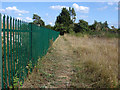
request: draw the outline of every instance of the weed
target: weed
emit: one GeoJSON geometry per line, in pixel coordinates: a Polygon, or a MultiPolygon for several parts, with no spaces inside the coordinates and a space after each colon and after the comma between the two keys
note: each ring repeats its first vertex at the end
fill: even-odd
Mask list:
{"type": "Polygon", "coordinates": [[[20,80],[17,75],[18,74],[16,74],[13,80],[13,87],[11,84],[10,88],[22,88],[23,82],[21,81],[20,80]]]}

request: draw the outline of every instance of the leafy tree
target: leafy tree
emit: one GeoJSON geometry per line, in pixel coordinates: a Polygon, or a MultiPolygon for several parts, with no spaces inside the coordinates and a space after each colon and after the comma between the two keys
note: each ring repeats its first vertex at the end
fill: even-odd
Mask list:
{"type": "Polygon", "coordinates": [[[106,20],[103,24],[105,28],[109,28],[108,25],[107,21],[106,20]]]}
{"type": "Polygon", "coordinates": [[[72,19],[74,23],[76,19],[76,14],[74,8],[72,8],[72,19]]]}
{"type": "Polygon", "coordinates": [[[89,28],[94,31],[108,31],[109,29],[107,21],[103,22],[105,23],[99,22],[98,23],[95,19],[94,24],[90,25],[89,28]]]}
{"type": "Polygon", "coordinates": [[[73,23],[70,17],[70,15],[69,11],[65,8],[63,8],[59,16],[58,15],[55,23],[55,28],[54,26],[55,30],[60,29],[57,31],[60,31],[62,33],[68,32],[67,33],[69,32],[69,25],[73,23]],[[64,27],[65,30],[63,30],[64,27]]]}
{"type": "Polygon", "coordinates": [[[74,24],[70,24],[68,28],[68,31],[66,32],[70,32],[68,33],[73,32],[74,26],[74,24]]]}
{"type": "Polygon", "coordinates": [[[45,26],[45,24],[43,20],[42,21],[41,17],[36,14],[33,14],[33,19],[34,19],[33,23],[38,25],[41,26],[45,26]]]}
{"type": "Polygon", "coordinates": [[[96,26],[98,22],[95,20],[93,24],[88,27],[92,30],[96,30],[96,26]]]}
{"type": "Polygon", "coordinates": [[[101,22],[98,22],[96,25],[95,29],[97,30],[95,31],[101,31],[102,30],[102,26],[101,22]]]}
{"type": "Polygon", "coordinates": [[[71,7],[69,7],[69,11],[71,18],[72,16],[72,21],[75,22],[76,18],[76,14],[74,8],[71,9],[71,7]]]}
{"type": "Polygon", "coordinates": [[[49,25],[47,25],[44,27],[51,29],[53,29],[53,26],[49,25]]]}
{"type": "Polygon", "coordinates": [[[57,24],[54,26],[54,30],[59,31],[60,31],[60,35],[64,35],[65,32],[67,32],[67,28],[68,27],[64,26],[64,24],[57,24]]]}
{"type": "Polygon", "coordinates": [[[70,6],[69,8],[69,13],[71,17],[72,15],[72,10],[70,6]]]}
{"type": "Polygon", "coordinates": [[[83,20],[79,20],[79,23],[74,24],[74,30],[76,33],[79,32],[86,32],[90,30],[89,27],[88,22],[87,22],[83,20]]]}
{"type": "Polygon", "coordinates": [[[69,26],[70,23],[71,25],[72,21],[73,20],[71,20],[69,11],[65,8],[63,8],[59,16],[58,16],[56,21],[55,24],[64,24],[64,26],[69,26]]]}

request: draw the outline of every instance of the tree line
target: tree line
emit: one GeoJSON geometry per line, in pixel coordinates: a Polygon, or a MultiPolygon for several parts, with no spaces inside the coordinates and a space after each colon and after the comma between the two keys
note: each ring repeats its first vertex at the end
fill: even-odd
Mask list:
{"type": "Polygon", "coordinates": [[[33,23],[38,25],[43,26],[47,28],[52,29],[56,31],[60,31],[60,34],[63,35],[65,34],[63,33],[73,33],[71,32],[78,33],[90,33],[88,34],[98,33],[103,32],[101,33],[105,32],[103,33],[107,32],[112,33],[118,33],[118,32],[120,29],[118,29],[113,26],[112,25],[110,29],[108,26],[108,22],[106,20],[104,23],[100,22],[97,22],[96,19],[92,25],[87,24],[89,23],[88,22],[82,19],[78,21],[80,22],[76,23],[75,24],[76,18],[76,13],[74,9],[74,8],[69,7],[69,9],[65,8],[62,8],[61,12],[57,17],[55,23],[55,25],[53,26],[49,25],[45,25],[44,21],[41,19],[41,17],[36,14],[33,14],[33,21],[34,19],[33,23]]]}

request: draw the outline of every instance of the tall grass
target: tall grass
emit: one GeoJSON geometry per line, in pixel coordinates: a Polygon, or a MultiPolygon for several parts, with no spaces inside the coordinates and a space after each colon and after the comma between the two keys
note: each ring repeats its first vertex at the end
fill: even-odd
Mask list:
{"type": "Polygon", "coordinates": [[[73,86],[78,87],[76,88],[87,87],[103,88],[107,87],[109,88],[113,87],[117,87],[118,83],[118,78],[117,80],[118,72],[118,39],[116,38],[100,38],[96,37],[92,38],[87,37],[89,36],[79,37],[68,35],[66,35],[67,40],[71,43],[72,47],[74,47],[73,55],[77,55],[77,58],[75,58],[75,62],[72,63],[74,68],[74,72],[71,81],[73,82],[73,86]]]}

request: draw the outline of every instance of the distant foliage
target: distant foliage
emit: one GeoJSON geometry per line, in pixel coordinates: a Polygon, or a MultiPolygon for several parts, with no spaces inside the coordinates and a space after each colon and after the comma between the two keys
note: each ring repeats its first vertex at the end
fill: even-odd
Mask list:
{"type": "Polygon", "coordinates": [[[53,31],[54,27],[50,25],[46,25],[45,27],[49,29],[52,29],[53,31]]]}
{"type": "Polygon", "coordinates": [[[82,33],[79,35],[84,34],[92,35],[96,36],[100,36],[100,37],[104,35],[112,37],[110,36],[114,37],[113,36],[118,34],[119,31],[120,33],[120,28],[118,29],[113,26],[110,27],[112,28],[109,28],[108,23],[107,21],[103,22],[97,22],[96,19],[92,25],[87,24],[89,23],[88,22],[82,19],[80,19],[78,23],[74,22],[76,21],[76,13],[73,7],[69,7],[69,9],[65,8],[62,8],[61,12],[60,13],[57,17],[55,23],[55,25],[54,26],[48,25],[47,24],[46,27],[44,21],[41,18],[41,17],[36,14],[33,14],[33,19],[34,19],[33,23],[38,25],[41,26],[45,26],[45,27],[53,30],[61,32],[60,33],[60,35],[64,35],[64,33],[82,33]]]}
{"type": "Polygon", "coordinates": [[[78,35],[84,34],[97,36],[100,37],[106,36],[104,37],[118,37],[118,33],[120,29],[118,29],[113,26],[112,25],[110,29],[108,26],[108,24],[106,20],[104,23],[100,22],[97,22],[96,19],[92,25],[88,25],[88,22],[87,22],[83,20],[79,20],[79,22],[78,23],[74,23],[74,27],[73,31],[76,33],[82,33],[78,35]]]}
{"type": "Polygon", "coordinates": [[[108,31],[109,29],[107,21],[103,22],[105,23],[94,21],[94,24],[93,24],[88,27],[92,30],[97,31],[108,31]]]}
{"type": "Polygon", "coordinates": [[[90,30],[89,27],[88,22],[87,22],[83,20],[79,20],[79,22],[75,24],[74,25],[74,30],[76,33],[79,32],[86,32],[90,30]]]}
{"type": "Polygon", "coordinates": [[[41,26],[45,26],[45,24],[43,20],[42,21],[41,17],[36,14],[33,14],[33,19],[34,19],[33,23],[38,25],[41,26]]]}

